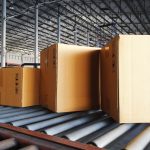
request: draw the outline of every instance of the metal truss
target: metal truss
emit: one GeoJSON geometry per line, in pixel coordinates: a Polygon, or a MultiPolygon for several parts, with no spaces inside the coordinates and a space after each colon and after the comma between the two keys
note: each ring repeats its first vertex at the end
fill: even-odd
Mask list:
{"type": "MultiPolygon", "coordinates": [[[[54,43],[58,42],[58,17],[60,17],[60,35],[59,39],[61,43],[73,44],[95,46],[99,46],[101,47],[105,44],[114,36],[118,34],[150,34],[150,0],[37,0],[7,0],[7,4],[6,35],[6,51],[17,51],[21,53],[34,53],[35,49],[35,11],[34,9],[36,4],[38,3],[38,49],[41,50],[46,47],[54,43]]],[[[0,0],[0,39],[2,36],[2,0],[0,0]]],[[[0,45],[2,45],[1,41],[0,45]]]]}

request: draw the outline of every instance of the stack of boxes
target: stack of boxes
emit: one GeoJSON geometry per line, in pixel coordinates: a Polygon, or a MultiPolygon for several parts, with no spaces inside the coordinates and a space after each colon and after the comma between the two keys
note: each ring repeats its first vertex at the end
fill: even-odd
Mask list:
{"type": "Polygon", "coordinates": [[[121,35],[116,37],[109,43],[100,51],[101,61],[101,108],[116,120],[121,123],[145,123],[150,122],[150,115],[149,117],[150,111],[149,107],[150,105],[150,70],[149,66],[150,62],[150,35],[121,35]]]}
{"type": "Polygon", "coordinates": [[[99,53],[100,48],[88,47],[72,45],[60,44],[54,44],[41,52],[41,87],[40,100],[42,105],[56,112],[61,112],[80,111],[85,110],[94,109],[99,107],[99,53]]]}
{"type": "Polygon", "coordinates": [[[35,105],[39,104],[55,112],[63,112],[80,111],[99,108],[106,112],[116,120],[121,123],[133,123],[150,122],[150,118],[148,114],[150,113],[150,70],[148,66],[150,62],[150,36],[146,35],[121,35],[114,38],[105,46],[101,49],[99,48],[60,44],[55,44],[41,51],[41,69],[31,68],[23,68],[19,67],[11,68],[4,68],[0,69],[0,105],[18,106],[22,106],[22,107],[35,105]]]}
{"type": "Polygon", "coordinates": [[[24,107],[36,105],[39,105],[39,99],[40,77],[40,70],[36,68],[22,67],[9,67],[5,68],[1,68],[0,71],[0,104],[3,105],[20,107],[24,107]]]}

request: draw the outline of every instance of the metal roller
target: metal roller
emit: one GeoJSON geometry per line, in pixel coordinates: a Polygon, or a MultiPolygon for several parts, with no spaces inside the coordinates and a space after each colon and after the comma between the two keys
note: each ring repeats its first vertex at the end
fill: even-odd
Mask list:
{"type": "Polygon", "coordinates": [[[23,108],[17,107],[8,107],[4,106],[6,107],[2,106],[2,108],[0,108],[0,113],[1,111],[0,115],[3,113],[7,113],[7,110],[9,114],[9,112],[13,112],[14,110],[14,112],[18,110],[25,110],[32,109],[43,108],[38,106],[22,107],[23,108]]]}
{"type": "Polygon", "coordinates": [[[71,119],[73,119],[80,116],[86,115],[89,113],[85,112],[75,112],[77,113],[73,113],[63,116],[48,120],[41,122],[43,123],[40,122],[28,125],[25,126],[27,129],[35,131],[36,130],[37,130],[50,126],[57,124],[62,122],[67,121],[71,119]]]}
{"type": "Polygon", "coordinates": [[[47,110],[43,111],[45,110],[41,111],[39,111],[27,114],[23,114],[12,117],[4,118],[0,119],[1,124],[2,123],[5,123],[18,120],[22,119],[31,118],[29,117],[34,117],[48,113],[48,111],[47,110]]]}
{"type": "Polygon", "coordinates": [[[98,113],[89,115],[90,116],[85,116],[69,121],[66,122],[55,126],[54,127],[50,127],[50,128],[44,130],[45,133],[51,135],[55,135],[57,134],[65,131],[78,126],[89,122],[99,117],[101,117],[101,112],[98,113]]]}
{"type": "Polygon", "coordinates": [[[51,113],[49,114],[43,115],[32,118],[24,119],[12,122],[10,123],[15,126],[16,126],[20,127],[18,126],[22,126],[26,125],[40,121],[41,121],[54,118],[57,117],[62,116],[67,113],[51,113]]]}
{"type": "Polygon", "coordinates": [[[112,120],[111,120],[107,118],[108,119],[99,119],[93,122],[91,125],[83,127],[80,129],[69,133],[62,137],[69,139],[73,141],[75,141],[92,133],[103,128],[104,127],[105,127],[111,123],[112,123],[112,120]]]}
{"type": "Polygon", "coordinates": [[[32,108],[33,109],[42,108],[38,106],[32,106],[23,108],[17,107],[10,107],[6,106],[2,106],[0,107],[0,111],[1,113],[0,114],[4,112],[7,111],[15,110],[22,109],[27,109],[25,110],[30,109],[32,108]]]}
{"type": "Polygon", "coordinates": [[[33,107],[26,107],[24,108],[12,108],[8,110],[5,110],[1,111],[0,109],[1,114],[0,112],[0,116],[1,116],[8,113],[13,113],[22,111],[33,110],[43,110],[41,109],[45,110],[41,107],[33,108],[35,107],[31,108],[33,107]]]}
{"type": "Polygon", "coordinates": [[[10,107],[2,107],[1,109],[0,107],[0,112],[2,112],[8,110],[14,110],[18,108],[10,107]]]}
{"type": "Polygon", "coordinates": [[[19,111],[16,112],[5,114],[0,115],[0,118],[11,117],[18,115],[24,114],[27,113],[31,113],[42,110],[42,108],[33,109],[31,108],[29,109],[25,110],[27,109],[23,110],[22,110],[18,112],[19,111]]]}
{"type": "Polygon", "coordinates": [[[101,130],[97,130],[97,131],[90,134],[86,136],[81,138],[78,140],[76,140],[82,143],[88,143],[103,135],[108,132],[117,127],[119,125],[117,123],[113,123],[105,127],[100,129],[101,130]]]}
{"type": "Polygon", "coordinates": [[[150,143],[143,149],[146,150],[150,150],[150,143]]]}
{"type": "Polygon", "coordinates": [[[139,134],[140,134],[140,132],[144,130],[147,126],[147,124],[135,124],[133,128],[130,130],[126,132],[122,135],[113,141],[104,148],[106,149],[117,150],[121,150],[133,139],[139,134]]]}
{"type": "Polygon", "coordinates": [[[39,148],[38,147],[34,145],[29,145],[31,146],[27,146],[23,148],[17,149],[20,150],[39,150],[39,148]]]}
{"type": "Polygon", "coordinates": [[[4,108],[4,106],[0,106],[0,110],[2,108],[4,108]]]}
{"type": "Polygon", "coordinates": [[[3,110],[0,110],[0,116],[4,114],[13,113],[14,112],[18,112],[24,109],[21,108],[19,109],[16,108],[16,109],[3,110]]]}
{"type": "Polygon", "coordinates": [[[125,133],[126,132],[131,129],[134,125],[135,124],[123,124],[118,127],[99,137],[94,140],[91,142],[90,143],[97,146],[98,147],[102,148],[109,144],[114,140],[125,133]]]}
{"type": "Polygon", "coordinates": [[[11,139],[5,139],[7,140],[0,141],[0,150],[6,150],[11,149],[17,147],[18,143],[17,142],[14,138],[9,138],[11,139]]]}
{"type": "Polygon", "coordinates": [[[144,129],[144,131],[143,131],[132,140],[129,142],[125,149],[128,150],[144,150],[149,143],[150,141],[150,127],[146,127],[148,128],[144,129]]]}

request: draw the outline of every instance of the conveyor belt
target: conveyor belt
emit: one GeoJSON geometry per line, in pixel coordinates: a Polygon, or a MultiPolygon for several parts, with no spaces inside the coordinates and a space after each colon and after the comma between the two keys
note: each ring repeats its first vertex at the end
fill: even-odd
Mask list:
{"type": "MultiPolygon", "coordinates": [[[[111,150],[128,149],[134,149],[139,143],[142,149],[148,150],[149,146],[150,138],[150,129],[149,124],[119,124],[117,123],[105,113],[99,110],[94,110],[81,112],[63,113],[53,113],[46,109],[39,106],[25,108],[21,108],[11,107],[0,106],[0,123],[10,124],[14,126],[24,128],[28,130],[36,131],[40,131],[43,135],[46,134],[51,136],[53,135],[59,137],[62,139],[67,139],[71,141],[83,143],[89,145],[93,145],[97,147],[103,148],[111,150]]],[[[13,137],[8,140],[11,144],[15,143],[13,137]]],[[[31,148],[35,149],[35,146],[31,145],[31,148]]]]}

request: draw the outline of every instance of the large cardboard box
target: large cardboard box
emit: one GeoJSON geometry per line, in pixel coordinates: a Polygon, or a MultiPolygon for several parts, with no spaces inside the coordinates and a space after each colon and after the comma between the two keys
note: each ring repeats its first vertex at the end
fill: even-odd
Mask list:
{"type": "Polygon", "coordinates": [[[28,106],[39,105],[39,96],[40,70],[36,68],[20,67],[9,67],[7,68],[1,68],[0,71],[0,104],[3,105],[11,106],[24,107],[28,106]]]}
{"type": "Polygon", "coordinates": [[[150,35],[120,35],[116,37],[109,43],[100,51],[101,61],[101,105],[103,110],[110,114],[113,118],[121,123],[135,123],[150,122],[150,107],[149,109],[150,103],[150,70],[149,66],[150,62],[150,35]]]}
{"type": "Polygon", "coordinates": [[[41,51],[41,89],[40,100],[42,105],[47,107],[51,110],[57,112],[65,112],[78,111],[92,109],[99,107],[98,100],[99,102],[99,83],[98,85],[99,79],[99,48],[86,47],[82,46],[71,45],[63,44],[55,44],[41,51]]]}

